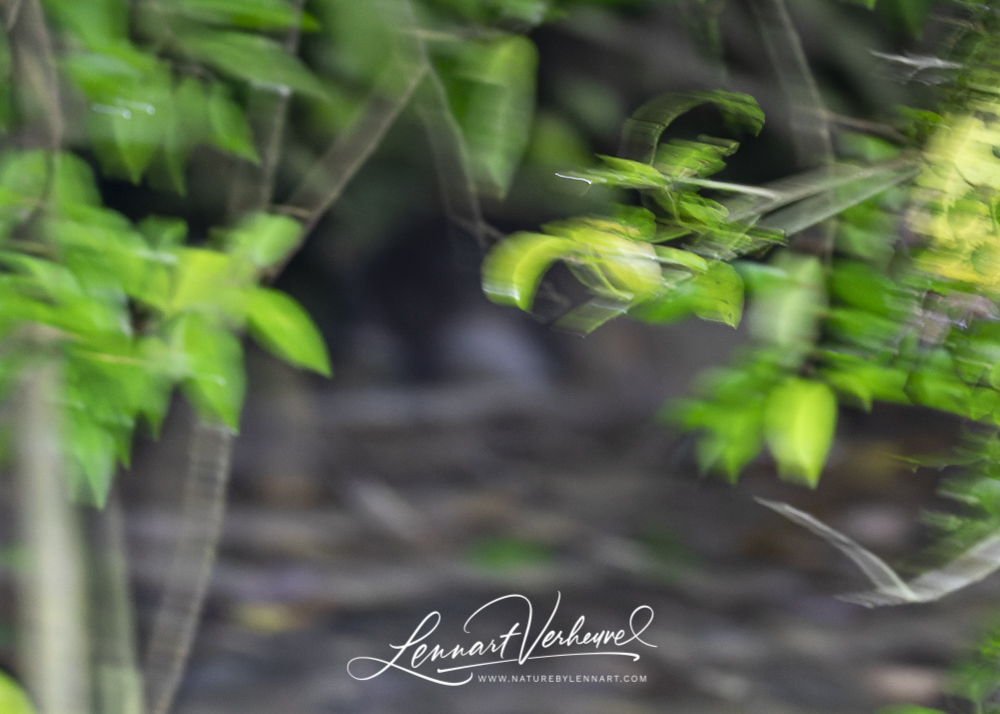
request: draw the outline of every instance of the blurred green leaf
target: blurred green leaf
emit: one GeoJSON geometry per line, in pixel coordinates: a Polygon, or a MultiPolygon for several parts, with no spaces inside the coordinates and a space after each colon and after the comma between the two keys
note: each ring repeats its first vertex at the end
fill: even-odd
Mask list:
{"type": "Polygon", "coordinates": [[[180,218],[151,215],[143,219],[139,224],[139,229],[149,242],[152,247],[159,250],[166,250],[182,246],[185,242],[188,230],[186,222],[180,218]]]}
{"type": "Polygon", "coordinates": [[[660,171],[648,164],[621,158],[599,155],[599,158],[609,167],[592,169],[578,173],[569,173],[570,176],[623,188],[644,189],[663,189],[669,187],[669,181],[660,171]]]}
{"type": "Polygon", "coordinates": [[[466,138],[476,180],[482,190],[497,197],[505,196],[529,142],[535,101],[535,88],[538,57],[534,44],[527,37],[507,35],[493,40],[467,44],[463,48],[456,66],[445,78],[451,89],[450,93],[457,118],[466,138]]]}
{"type": "Polygon", "coordinates": [[[664,286],[655,295],[632,306],[628,310],[629,316],[642,321],[657,324],[666,324],[675,322],[688,317],[693,313],[695,296],[699,288],[694,274],[675,271],[665,272],[664,286]]]}
{"type": "Polygon", "coordinates": [[[234,431],[238,430],[238,424],[245,391],[245,379],[242,347],[238,338],[216,322],[198,314],[188,313],[176,319],[171,329],[171,342],[174,348],[186,361],[188,377],[182,384],[182,390],[204,421],[220,420],[234,431]]]}
{"type": "Polygon", "coordinates": [[[692,309],[697,316],[706,320],[722,322],[732,327],[737,327],[741,320],[744,297],[744,287],[743,280],[732,266],[725,262],[713,261],[705,272],[695,276],[696,289],[693,296],[692,309]]]}
{"type": "Polygon", "coordinates": [[[175,0],[174,4],[179,12],[197,21],[221,24],[227,24],[254,30],[271,30],[288,28],[299,23],[306,31],[319,29],[317,21],[307,13],[303,13],[301,19],[289,0],[175,0]]]}
{"type": "Polygon", "coordinates": [[[734,482],[744,467],[759,453],[763,443],[763,420],[759,405],[750,401],[750,407],[728,407],[718,410],[707,431],[700,436],[697,446],[697,454],[699,469],[704,472],[719,468],[734,482]]]}
{"type": "Polygon", "coordinates": [[[521,232],[507,238],[490,251],[483,263],[483,286],[488,298],[494,302],[516,306],[523,310],[530,310],[539,284],[545,273],[556,260],[573,254],[575,243],[570,239],[531,233],[521,232]]]}
{"type": "Polygon", "coordinates": [[[829,386],[820,382],[798,378],[791,378],[773,389],[767,400],[765,415],[767,443],[777,463],[780,476],[784,479],[812,487],[816,486],[833,440],[837,417],[837,401],[829,386]]]}
{"type": "Polygon", "coordinates": [[[678,117],[696,107],[709,103],[718,106],[728,124],[756,135],[764,124],[764,115],[756,101],[748,95],[721,91],[674,93],[660,96],[643,105],[627,120],[622,134],[621,155],[629,159],[647,164],[652,163],[663,131],[678,117]]]}
{"type": "Polygon", "coordinates": [[[295,57],[287,53],[280,43],[269,38],[241,32],[204,30],[196,32],[189,32],[177,37],[178,43],[196,59],[234,77],[247,81],[252,85],[277,91],[289,90],[321,99],[325,98],[327,91],[322,82],[295,57]]]}
{"type": "Polygon", "coordinates": [[[170,312],[197,311],[215,315],[223,315],[237,322],[241,321],[245,311],[245,299],[254,279],[253,265],[217,251],[194,248],[184,248],[179,251],[175,282],[169,308],[170,312]]]}
{"type": "Polygon", "coordinates": [[[214,82],[211,87],[207,100],[207,109],[211,133],[211,144],[222,150],[255,163],[259,162],[259,157],[254,144],[253,134],[243,109],[232,98],[229,90],[222,82],[214,82]]]}
{"type": "Polygon", "coordinates": [[[773,344],[791,350],[789,354],[799,354],[812,343],[817,333],[821,312],[826,304],[825,286],[826,280],[822,265],[816,257],[799,255],[786,251],[777,255],[771,264],[779,272],[755,270],[750,273],[760,282],[765,275],[770,276],[770,280],[761,286],[754,309],[751,328],[755,337],[763,342],[773,344]]]}
{"type": "Polygon", "coordinates": [[[0,712],[7,714],[34,714],[35,710],[23,689],[10,677],[4,673],[0,672],[0,712]]]}
{"type": "Polygon", "coordinates": [[[374,81],[393,54],[393,44],[392,29],[386,20],[382,6],[376,3],[347,0],[315,0],[313,7],[319,18],[323,30],[331,39],[329,50],[332,56],[332,62],[340,73],[349,78],[366,82],[374,81]]]}
{"type": "Polygon", "coordinates": [[[255,213],[245,218],[239,225],[227,232],[226,249],[235,255],[244,256],[258,267],[265,268],[273,266],[285,259],[301,239],[302,227],[299,222],[289,217],[264,213],[255,213]]]}
{"type": "Polygon", "coordinates": [[[272,353],[294,365],[308,369],[328,377],[332,374],[329,357],[322,337],[305,310],[293,299],[280,291],[264,288],[258,288],[250,293],[247,308],[248,325],[251,336],[272,353]]]}
{"type": "Polygon", "coordinates": [[[973,409],[973,390],[956,376],[953,368],[947,371],[926,367],[911,374],[906,386],[906,392],[914,403],[940,410],[974,418],[971,413],[973,409]]]}
{"type": "Polygon", "coordinates": [[[114,473],[116,445],[114,436],[109,430],[92,419],[86,408],[71,407],[66,410],[65,428],[71,467],[75,467],[84,480],[76,480],[77,490],[76,496],[101,507],[105,503],[114,473]]]}
{"type": "Polygon", "coordinates": [[[124,0],[89,0],[82,2],[75,0],[44,0],[43,5],[48,13],[62,29],[75,35],[90,49],[96,49],[126,41],[128,36],[128,14],[124,0]]]}

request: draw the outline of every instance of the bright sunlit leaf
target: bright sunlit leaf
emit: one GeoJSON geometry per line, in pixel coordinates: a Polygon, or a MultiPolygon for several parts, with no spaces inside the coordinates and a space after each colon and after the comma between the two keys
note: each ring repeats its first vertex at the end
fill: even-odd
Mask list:
{"type": "Polygon", "coordinates": [[[328,377],[331,373],[330,360],[321,335],[301,305],[286,294],[273,289],[259,288],[250,293],[247,308],[248,325],[251,336],[272,353],[296,366],[311,370],[328,377]]]}

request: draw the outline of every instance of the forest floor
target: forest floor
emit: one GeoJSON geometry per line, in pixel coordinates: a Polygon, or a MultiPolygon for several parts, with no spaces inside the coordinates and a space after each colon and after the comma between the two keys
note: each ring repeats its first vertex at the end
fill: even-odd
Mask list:
{"type": "MultiPolygon", "coordinates": [[[[669,332],[650,348],[648,333],[623,331],[589,339],[587,349],[607,356],[601,378],[569,384],[479,375],[428,386],[381,386],[348,377],[318,390],[271,375],[271,388],[254,393],[244,422],[221,551],[200,635],[180,696],[179,714],[474,712],[478,714],[536,713],[803,714],[865,714],[897,702],[942,706],[949,670],[1000,608],[1000,576],[933,604],[869,610],[837,600],[835,595],[867,587],[861,572],[828,544],[754,502],[753,495],[791,502],[849,535],[897,565],[926,544],[920,513],[934,502],[935,473],[913,472],[894,455],[946,449],[952,426],[927,414],[879,408],[871,415],[846,413],[824,481],[815,492],[779,483],[766,459],[756,462],[737,486],[695,473],[690,439],[678,439],[653,419],[662,398],[681,394],[704,361],[721,362],[736,340],[712,327],[697,332],[669,332]],[[515,592],[534,604],[536,632],[561,597],[554,626],[567,629],[582,615],[589,630],[627,629],[632,611],[648,605],[654,618],[634,650],[641,657],[575,657],[496,665],[475,674],[548,676],[611,675],[609,681],[478,681],[448,687],[393,668],[365,682],[349,676],[347,663],[358,656],[390,659],[429,613],[440,612],[441,627],[425,641],[449,646],[503,633],[524,614],[523,601],[490,607],[468,634],[460,626],[480,605],[515,592]],[[673,363],[658,368],[645,351],[673,353],[673,363]],[[622,374],[622,353],[641,356],[622,374]]],[[[141,617],[152,611],[177,518],[167,493],[147,490],[128,503],[128,528],[141,617]]],[[[185,450],[169,434],[137,470],[152,484],[166,483],[185,450]]]]}

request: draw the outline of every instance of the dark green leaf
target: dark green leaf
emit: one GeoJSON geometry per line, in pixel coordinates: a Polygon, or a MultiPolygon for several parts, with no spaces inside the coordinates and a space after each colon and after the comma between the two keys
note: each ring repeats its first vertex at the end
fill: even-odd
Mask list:
{"type": "Polygon", "coordinates": [[[289,296],[279,291],[259,287],[249,295],[247,317],[250,334],[264,347],[289,363],[330,377],[331,371],[329,357],[322,337],[303,308],[289,296]]]}
{"type": "Polygon", "coordinates": [[[224,84],[217,82],[212,85],[208,98],[207,108],[211,132],[211,144],[222,150],[255,163],[259,161],[250,125],[242,108],[232,98],[228,89],[224,84]]]}

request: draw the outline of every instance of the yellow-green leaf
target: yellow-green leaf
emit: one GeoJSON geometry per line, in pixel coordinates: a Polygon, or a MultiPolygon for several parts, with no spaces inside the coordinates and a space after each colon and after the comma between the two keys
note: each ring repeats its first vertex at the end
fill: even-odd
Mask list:
{"type": "Polygon", "coordinates": [[[486,295],[492,302],[516,306],[523,310],[530,310],[539,284],[545,273],[555,261],[570,256],[576,249],[576,244],[570,239],[523,232],[509,237],[497,245],[487,256],[483,265],[483,284],[486,295]]]}
{"type": "Polygon", "coordinates": [[[4,714],[34,714],[35,710],[22,688],[10,677],[0,671],[0,711],[4,714]]]}
{"type": "Polygon", "coordinates": [[[249,295],[247,318],[250,333],[258,343],[279,357],[293,364],[327,376],[331,374],[330,360],[321,335],[301,305],[286,294],[273,289],[259,288],[249,295]]]}
{"type": "Polygon", "coordinates": [[[768,397],[765,409],[765,426],[767,442],[778,466],[779,473],[783,479],[813,487],[817,484],[834,436],[837,416],[837,400],[829,385],[820,382],[799,378],[791,378],[773,389],[768,397]]]}
{"type": "Polygon", "coordinates": [[[227,249],[250,260],[257,267],[270,267],[285,258],[300,240],[302,228],[299,222],[289,217],[262,213],[256,213],[245,219],[227,234],[227,249]]]}

